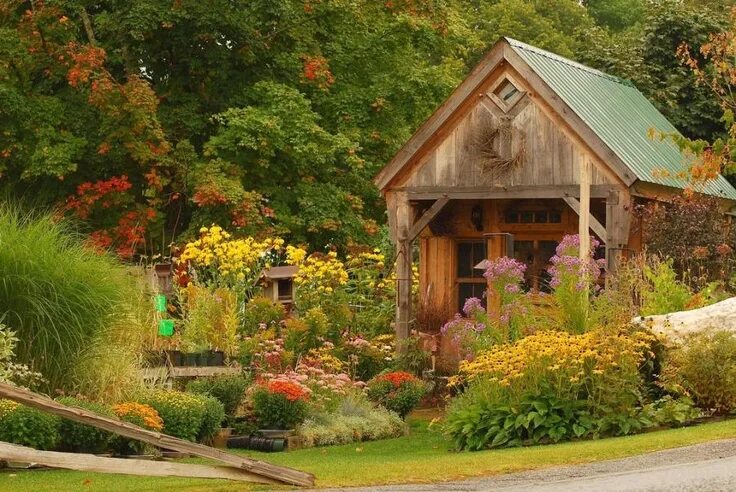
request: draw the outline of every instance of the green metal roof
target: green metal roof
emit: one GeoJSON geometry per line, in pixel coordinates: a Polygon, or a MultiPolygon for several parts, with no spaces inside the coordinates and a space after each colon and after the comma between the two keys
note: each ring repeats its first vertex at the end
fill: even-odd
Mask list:
{"type": "MultiPolygon", "coordinates": [[[[617,78],[554,54],[506,37],[513,50],[524,60],[599,137],[641,181],[679,188],[685,188],[687,181],[677,176],[688,168],[688,159],[670,139],[649,138],[651,129],[667,134],[679,132],[646,98],[630,81],[617,78]]],[[[736,190],[722,175],[704,185],[698,191],[711,195],[736,200],[736,190]]]]}

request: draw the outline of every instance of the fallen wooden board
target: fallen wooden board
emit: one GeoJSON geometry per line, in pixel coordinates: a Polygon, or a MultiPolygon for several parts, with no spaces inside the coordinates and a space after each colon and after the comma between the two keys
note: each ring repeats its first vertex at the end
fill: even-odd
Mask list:
{"type": "Polygon", "coordinates": [[[89,454],[68,453],[38,450],[8,443],[0,442],[0,458],[10,461],[39,464],[51,467],[82,471],[147,476],[201,478],[235,480],[269,484],[273,484],[277,482],[241,469],[225,466],[214,466],[157,461],[117,458],[100,457],[89,454]]]}
{"type": "Polygon", "coordinates": [[[84,409],[64,405],[47,397],[4,383],[0,383],[0,396],[52,414],[118,434],[122,436],[148,443],[161,448],[193,454],[197,456],[216,460],[270,480],[275,483],[282,483],[301,486],[312,486],[314,482],[314,476],[308,473],[224,452],[213,448],[142,428],[135,425],[112,418],[99,415],[84,409]]]}

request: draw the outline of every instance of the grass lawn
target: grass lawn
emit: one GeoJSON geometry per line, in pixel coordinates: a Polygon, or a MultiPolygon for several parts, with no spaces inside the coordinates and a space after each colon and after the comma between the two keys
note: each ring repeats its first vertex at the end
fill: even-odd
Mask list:
{"type": "MultiPolygon", "coordinates": [[[[426,420],[412,420],[412,434],[402,438],[337,447],[307,449],[293,452],[269,454],[247,452],[243,454],[308,471],[316,474],[318,486],[350,486],[440,481],[513,472],[559,465],[582,463],[623,457],[712,440],[736,437],[736,419],[685,428],[653,432],[633,436],[566,443],[554,445],[475,452],[451,452],[449,443],[439,432],[429,429],[426,420]]],[[[152,478],[57,470],[0,472],[0,491],[49,491],[58,492],[75,490],[96,491],[147,491],[175,489],[185,491],[259,490],[264,487],[217,480],[166,478],[152,478]]],[[[187,460],[193,462],[204,462],[200,460],[187,460]]]]}

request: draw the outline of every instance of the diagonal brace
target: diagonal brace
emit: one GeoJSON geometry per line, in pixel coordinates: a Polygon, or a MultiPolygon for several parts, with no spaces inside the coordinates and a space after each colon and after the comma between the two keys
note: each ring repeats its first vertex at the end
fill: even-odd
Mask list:
{"type": "MultiPolygon", "coordinates": [[[[607,239],[606,228],[591,214],[589,214],[590,229],[598,236],[602,243],[605,243],[607,239]]],[[[579,216],[580,212],[580,203],[578,199],[570,196],[566,196],[562,198],[579,216]]]]}
{"type": "Polygon", "coordinates": [[[449,201],[448,195],[444,195],[436,200],[430,208],[422,214],[422,216],[413,224],[408,233],[408,240],[413,241],[429,223],[446,205],[449,201]]]}

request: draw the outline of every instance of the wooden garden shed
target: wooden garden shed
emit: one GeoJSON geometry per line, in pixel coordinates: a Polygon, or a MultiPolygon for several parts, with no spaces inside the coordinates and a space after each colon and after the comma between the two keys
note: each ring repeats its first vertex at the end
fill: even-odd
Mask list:
{"type": "MultiPolygon", "coordinates": [[[[487,287],[481,270],[474,267],[483,260],[509,254],[526,263],[528,288],[544,290],[546,266],[562,236],[589,230],[602,244],[598,255],[606,258],[610,271],[623,254],[641,249],[641,233],[632,209],[635,200],[667,199],[688,184],[681,176],[689,162],[672,141],[657,135],[676,133],[677,129],[629,82],[515,40],[502,38],[440,107],[427,120],[374,179],[386,200],[391,234],[397,248],[397,336],[407,337],[411,320],[412,264],[413,243],[419,242],[420,302],[450,316],[459,309],[467,297],[480,297],[487,287]]],[[[720,198],[723,213],[736,205],[736,190],[721,175],[697,191],[720,198]]]]}

